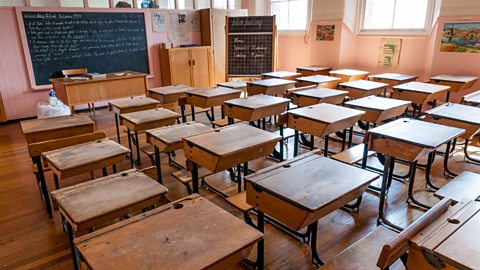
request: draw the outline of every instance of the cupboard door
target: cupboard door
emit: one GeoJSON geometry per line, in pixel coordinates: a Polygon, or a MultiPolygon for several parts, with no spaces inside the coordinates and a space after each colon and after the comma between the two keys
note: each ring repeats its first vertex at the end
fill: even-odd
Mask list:
{"type": "Polygon", "coordinates": [[[190,59],[190,54],[188,49],[169,49],[170,57],[170,71],[171,81],[172,85],[184,84],[185,85],[194,86],[192,78],[191,69],[192,62],[190,59]]]}
{"type": "Polygon", "coordinates": [[[203,47],[199,48],[191,48],[192,73],[193,83],[193,87],[202,88],[207,88],[212,86],[212,75],[211,68],[212,70],[211,55],[211,51],[209,47],[203,47]]]}

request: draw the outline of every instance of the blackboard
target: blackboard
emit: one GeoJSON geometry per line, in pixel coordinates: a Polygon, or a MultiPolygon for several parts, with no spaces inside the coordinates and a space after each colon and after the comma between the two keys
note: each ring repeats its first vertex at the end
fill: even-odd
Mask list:
{"type": "Polygon", "coordinates": [[[23,11],[22,16],[28,48],[36,85],[43,85],[50,84],[49,79],[64,69],[87,68],[89,72],[106,73],[130,70],[149,74],[149,68],[144,13],[88,12],[37,12],[23,11]]]}
{"type": "Polygon", "coordinates": [[[231,77],[236,76],[258,76],[262,73],[273,71],[273,67],[275,54],[275,16],[244,16],[242,17],[228,17],[228,21],[226,30],[227,34],[227,53],[226,57],[227,65],[227,76],[231,77]]]}

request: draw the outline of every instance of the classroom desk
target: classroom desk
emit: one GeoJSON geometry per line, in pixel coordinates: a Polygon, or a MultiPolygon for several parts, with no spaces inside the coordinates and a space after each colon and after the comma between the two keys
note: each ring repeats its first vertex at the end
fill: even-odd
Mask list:
{"type": "Polygon", "coordinates": [[[310,89],[292,92],[292,103],[300,107],[304,107],[313,105],[321,103],[339,104],[343,103],[344,99],[349,92],[340,90],[325,88],[313,88],[315,89],[310,89]]]}
{"type": "Polygon", "coordinates": [[[310,76],[302,77],[296,79],[298,83],[297,84],[298,87],[306,86],[311,85],[315,85],[319,88],[336,88],[338,83],[340,82],[340,78],[328,76],[320,75],[314,75],[310,76]]]}
{"type": "MultiPolygon", "coordinates": [[[[294,152],[294,156],[296,156],[298,152],[299,132],[311,134],[310,150],[313,150],[314,146],[314,136],[324,137],[324,155],[328,156],[328,150],[329,134],[330,134],[347,129],[350,129],[349,147],[351,146],[352,136],[352,129],[355,124],[365,112],[336,105],[324,103],[315,105],[291,110],[288,111],[288,114],[287,126],[295,130],[294,152]]],[[[342,147],[342,151],[345,147],[346,133],[344,133],[342,147]]]]}
{"type": "Polygon", "coordinates": [[[438,75],[430,78],[432,84],[433,83],[448,86],[451,88],[447,91],[446,102],[450,101],[449,100],[450,94],[452,91],[453,93],[461,91],[469,88],[473,86],[478,79],[478,77],[474,76],[466,76],[446,75],[438,75]]]}
{"type": "Polygon", "coordinates": [[[302,75],[298,72],[282,71],[274,71],[276,72],[272,72],[262,73],[262,79],[266,79],[273,78],[289,80],[294,80],[302,75]]]}
{"type": "Polygon", "coordinates": [[[144,131],[150,129],[174,124],[180,116],[179,114],[169,110],[162,108],[153,109],[140,111],[123,114],[120,115],[124,125],[127,127],[127,132],[128,142],[129,148],[132,153],[130,156],[131,164],[133,167],[133,158],[132,137],[131,131],[135,132],[134,133],[135,139],[134,141],[136,149],[137,155],[136,164],[140,164],[141,161],[140,156],[140,151],[138,135],[138,131],[144,131]]]}
{"type": "Polygon", "coordinates": [[[247,85],[248,84],[244,81],[228,81],[230,82],[218,83],[217,86],[222,87],[230,88],[240,90],[246,93],[247,85]]]}
{"type": "Polygon", "coordinates": [[[460,202],[465,199],[474,200],[480,201],[480,174],[467,171],[464,171],[447,183],[434,193],[434,196],[442,199],[447,197],[451,199],[456,202],[460,202]]]}
{"type": "Polygon", "coordinates": [[[174,85],[170,86],[167,86],[152,88],[147,89],[147,96],[149,97],[157,100],[162,104],[177,103],[179,98],[185,97],[185,94],[187,91],[195,89],[189,86],[183,85],[174,85]]]}
{"type": "MultiPolygon", "coordinates": [[[[465,133],[458,137],[465,139],[464,150],[465,157],[470,160],[478,163],[480,160],[470,157],[468,153],[468,148],[469,140],[471,139],[480,132],[480,108],[460,104],[446,103],[425,112],[425,120],[431,122],[454,127],[465,129],[465,133]]],[[[444,164],[447,172],[453,175],[457,175],[448,170],[448,164],[444,164]]],[[[450,143],[447,146],[447,153],[450,153],[450,143]]]]}
{"type": "Polygon", "coordinates": [[[480,91],[477,91],[466,95],[463,97],[461,102],[464,104],[469,104],[476,107],[480,104],[480,91]]]}
{"type": "Polygon", "coordinates": [[[160,152],[167,153],[183,148],[183,138],[200,133],[211,130],[211,128],[200,123],[192,122],[187,122],[185,123],[152,129],[146,130],[146,141],[154,146],[155,158],[155,164],[157,171],[157,179],[159,183],[163,183],[160,158],[160,152]]]}
{"type": "Polygon", "coordinates": [[[310,239],[313,264],[324,264],[318,255],[316,245],[318,220],[361,196],[367,188],[369,184],[380,176],[377,174],[324,157],[311,152],[307,154],[267,168],[246,177],[246,197],[247,203],[255,207],[258,211],[258,223],[263,225],[264,213],[290,228],[297,231],[308,226],[307,234],[310,235],[310,239]]]}
{"type": "Polygon", "coordinates": [[[273,79],[266,79],[247,82],[247,91],[248,95],[255,95],[262,94],[275,96],[280,95],[282,96],[286,94],[287,90],[295,87],[295,80],[290,80],[271,78],[273,79]]]}
{"type": "Polygon", "coordinates": [[[107,172],[106,168],[120,162],[124,159],[124,155],[130,153],[129,149],[110,139],[102,139],[96,141],[88,142],[54,150],[43,153],[42,155],[48,163],[48,165],[52,170],[56,189],[60,188],[58,181],[61,179],[67,178],[99,169],[102,169],[103,176],[106,176],[107,172]]]}
{"type": "Polygon", "coordinates": [[[212,172],[215,173],[237,166],[238,172],[237,185],[238,183],[238,192],[241,192],[240,164],[262,157],[272,154],[276,144],[282,139],[281,136],[244,124],[232,125],[184,138],[184,150],[186,158],[193,162],[192,177],[192,183],[195,194],[199,192],[198,173],[198,165],[203,167],[212,172]]]}
{"type": "Polygon", "coordinates": [[[149,207],[158,203],[160,197],[166,194],[168,189],[154,181],[150,177],[135,169],[131,169],[126,171],[57,190],[51,193],[53,200],[58,204],[62,216],[65,220],[64,222],[69,239],[75,269],[80,269],[77,255],[77,251],[73,243],[74,238],[88,233],[91,228],[96,228],[106,223],[149,207]]]}
{"type": "Polygon", "coordinates": [[[440,98],[449,88],[449,86],[437,85],[428,83],[416,82],[411,82],[399,85],[393,87],[393,91],[390,98],[398,99],[407,100],[412,102],[414,106],[413,116],[415,116],[415,112],[418,108],[418,117],[421,115],[422,105],[432,101],[434,102],[440,98]]]}
{"type": "Polygon", "coordinates": [[[311,65],[313,66],[300,66],[296,68],[297,73],[301,73],[302,77],[316,75],[329,75],[329,71],[333,68],[329,67],[326,67],[322,66],[311,65]]]}
{"type": "MultiPolygon", "coordinates": [[[[214,112],[214,106],[221,106],[222,114],[222,118],[224,118],[224,113],[223,102],[227,100],[236,98],[240,97],[242,92],[241,90],[223,87],[215,87],[213,88],[209,88],[199,89],[187,91],[186,96],[186,104],[191,105],[192,121],[195,121],[195,111],[194,107],[207,108],[211,108],[211,115],[206,114],[210,121],[215,121],[214,112]]],[[[185,109],[183,105],[182,110],[182,116],[183,122],[186,122],[185,113],[185,109]]]]}
{"type": "Polygon", "coordinates": [[[370,78],[377,82],[387,83],[390,87],[393,87],[397,85],[407,83],[413,81],[415,81],[418,77],[419,76],[394,73],[385,73],[381,74],[373,75],[370,78]]]}
{"type": "Polygon", "coordinates": [[[364,121],[370,123],[381,124],[383,121],[395,118],[403,114],[407,108],[411,103],[410,101],[399,100],[395,99],[388,98],[375,96],[368,96],[366,97],[352,100],[345,102],[346,106],[351,108],[361,110],[365,112],[365,114],[361,116],[360,121],[364,121]]]}
{"type": "Polygon", "coordinates": [[[367,79],[369,72],[365,71],[356,70],[348,69],[339,69],[341,70],[337,70],[331,71],[329,72],[330,76],[332,76],[337,77],[341,79],[340,82],[344,82],[367,79]]]}
{"type": "MultiPolygon", "coordinates": [[[[442,145],[451,141],[464,133],[465,130],[413,119],[401,118],[370,130],[366,133],[365,142],[368,146],[368,149],[376,152],[385,155],[384,168],[379,207],[379,214],[378,223],[382,222],[388,226],[401,232],[402,228],[392,223],[385,217],[384,206],[386,198],[386,193],[392,180],[392,175],[394,164],[396,158],[411,162],[409,176],[408,198],[407,202],[411,202],[418,206],[427,209],[431,207],[417,201],[414,197],[413,190],[415,179],[415,174],[418,160],[423,156],[428,155],[428,162],[426,172],[425,171],[427,184],[431,184],[429,176],[432,162],[436,149],[442,145]]],[[[444,158],[448,158],[447,154],[444,158]]]]}
{"type": "Polygon", "coordinates": [[[373,95],[384,95],[387,90],[388,84],[371,81],[363,80],[357,80],[353,81],[349,81],[338,84],[340,89],[348,91],[349,93],[348,95],[350,99],[355,99],[373,95]]]}
{"type": "Polygon", "coordinates": [[[120,129],[119,124],[120,126],[119,115],[121,114],[139,111],[153,109],[157,107],[160,102],[154,99],[146,97],[131,97],[127,98],[114,100],[108,102],[109,110],[114,112],[115,122],[117,135],[118,143],[121,143],[120,134],[120,129]]]}
{"type": "MultiPolygon", "coordinates": [[[[261,94],[259,95],[255,95],[242,98],[233,99],[225,101],[224,104],[225,115],[229,118],[229,124],[233,124],[233,118],[238,119],[244,121],[250,122],[255,121],[269,117],[274,115],[278,115],[282,113],[286,110],[287,106],[290,101],[289,99],[272,96],[268,95],[261,94]]],[[[265,122],[263,122],[263,129],[265,129],[265,122]]]]}
{"type": "Polygon", "coordinates": [[[27,144],[44,141],[57,139],[79,135],[87,133],[92,133],[94,130],[94,122],[86,115],[79,115],[61,116],[48,118],[20,121],[20,126],[26,138],[27,144]]]}
{"type": "Polygon", "coordinates": [[[56,78],[50,79],[57,97],[70,107],[73,108],[73,106],[108,100],[128,97],[146,95],[147,82],[146,80],[147,74],[129,71],[127,72],[108,73],[106,79],[98,79],[76,80],[69,78],[56,78]],[[117,76],[116,74],[125,74],[121,76],[117,76]]]}
{"type": "Polygon", "coordinates": [[[480,234],[480,202],[464,200],[453,207],[438,219],[410,240],[409,252],[407,264],[407,269],[413,269],[432,270],[439,269],[452,270],[456,269],[461,270],[467,270],[480,269],[480,257],[478,253],[480,249],[480,243],[477,238],[480,234]]]}
{"type": "MultiPolygon", "coordinates": [[[[86,115],[71,115],[69,116],[63,116],[39,119],[20,121],[20,126],[24,135],[25,135],[27,143],[27,147],[30,148],[30,144],[45,141],[69,137],[94,132],[95,123],[86,115]]],[[[45,181],[44,168],[41,160],[41,156],[32,156],[31,152],[29,151],[33,163],[37,169],[37,177],[38,175],[37,183],[45,203],[46,211],[51,219],[53,216],[48,192],[48,188],[45,181]]]]}
{"type": "Polygon", "coordinates": [[[94,270],[111,269],[225,269],[235,265],[248,256],[254,244],[263,239],[263,234],[221,208],[210,202],[206,199],[197,195],[192,195],[97,231],[75,239],[74,243],[90,269],[94,270]]]}

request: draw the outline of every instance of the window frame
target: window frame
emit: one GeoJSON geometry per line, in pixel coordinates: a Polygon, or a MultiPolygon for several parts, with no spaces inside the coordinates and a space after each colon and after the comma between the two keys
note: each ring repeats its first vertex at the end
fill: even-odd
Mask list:
{"type": "MultiPolygon", "coordinates": [[[[277,32],[285,34],[294,35],[304,35],[307,30],[308,30],[309,24],[309,20],[311,20],[311,11],[312,5],[311,0],[306,0],[307,2],[307,13],[309,17],[307,17],[307,21],[305,27],[305,29],[279,29],[277,25],[277,32]]],[[[275,15],[271,13],[271,5],[272,1],[271,0],[267,0],[266,3],[266,10],[267,10],[266,14],[271,15],[269,16],[275,15]]],[[[276,19],[278,22],[278,17],[276,19]]],[[[289,1],[293,1],[291,0],[286,0],[289,1]]]]}
{"type": "Polygon", "coordinates": [[[421,29],[396,29],[392,28],[388,29],[364,29],[365,18],[366,8],[366,0],[359,0],[357,8],[357,17],[355,31],[356,35],[375,36],[428,36],[432,28],[432,24],[436,2],[436,0],[428,0],[427,11],[425,17],[425,26],[421,29]]]}

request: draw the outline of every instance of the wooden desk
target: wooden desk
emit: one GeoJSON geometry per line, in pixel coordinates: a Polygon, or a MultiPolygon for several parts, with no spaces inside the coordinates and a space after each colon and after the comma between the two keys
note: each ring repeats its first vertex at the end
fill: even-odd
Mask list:
{"type": "Polygon", "coordinates": [[[361,110],[365,112],[365,114],[361,116],[360,120],[365,122],[372,123],[381,124],[383,121],[395,118],[403,114],[407,108],[411,103],[410,101],[407,101],[375,96],[366,97],[345,102],[345,105],[353,109],[357,109],[361,110]]]}
{"type": "MultiPolygon", "coordinates": [[[[214,112],[214,106],[222,106],[222,118],[224,117],[223,112],[223,106],[224,101],[240,97],[242,91],[235,89],[223,87],[215,87],[213,88],[207,88],[187,91],[186,96],[186,104],[191,104],[192,117],[192,121],[195,121],[195,111],[194,107],[207,108],[211,108],[211,115],[206,114],[210,121],[215,121],[214,112]]],[[[185,119],[184,112],[185,107],[182,107],[182,119],[185,119]]]]}
{"type": "Polygon", "coordinates": [[[476,107],[480,104],[480,91],[475,91],[477,92],[474,92],[464,96],[462,99],[462,103],[467,104],[469,104],[476,107]]]}
{"type": "Polygon", "coordinates": [[[407,269],[416,269],[429,270],[440,269],[451,270],[455,269],[466,270],[480,269],[480,256],[477,254],[480,249],[480,243],[477,238],[480,233],[480,202],[468,201],[463,201],[453,207],[442,216],[410,240],[409,254],[407,265],[407,269]],[[427,260],[431,258],[431,263],[427,260]]]}
{"type": "MultiPolygon", "coordinates": [[[[204,167],[214,173],[226,170],[240,164],[271,154],[273,151],[277,142],[281,140],[281,137],[269,132],[243,124],[232,125],[184,138],[184,148],[185,156],[193,162],[192,179],[194,192],[198,194],[198,170],[197,165],[204,167]]],[[[238,191],[241,192],[241,179],[238,180],[238,191]]]]}
{"type": "Polygon", "coordinates": [[[311,89],[292,92],[292,103],[300,107],[303,107],[317,104],[322,103],[339,104],[343,103],[344,99],[349,92],[340,90],[325,88],[314,88],[316,89],[311,89]]]}
{"type": "Polygon", "coordinates": [[[92,133],[94,130],[94,122],[86,115],[72,115],[70,116],[63,116],[39,119],[20,121],[20,124],[22,131],[26,138],[27,144],[44,141],[63,138],[88,133],[92,133]]]}
{"type": "Polygon", "coordinates": [[[74,111],[73,106],[85,104],[93,102],[104,101],[121,98],[144,95],[146,94],[147,83],[146,78],[147,74],[130,71],[126,72],[108,73],[105,79],[74,80],[70,78],[60,78],[50,79],[57,97],[72,108],[72,114],[74,111]],[[114,74],[126,74],[123,76],[117,76],[114,74]]]}
{"type": "Polygon", "coordinates": [[[447,86],[451,87],[449,88],[446,99],[447,103],[449,101],[449,97],[451,92],[455,93],[469,88],[473,86],[478,79],[478,77],[474,76],[466,76],[446,75],[438,75],[430,78],[432,84],[433,83],[447,86]]]}
{"type": "Polygon", "coordinates": [[[274,78],[281,79],[290,80],[294,80],[302,75],[301,74],[301,73],[296,72],[282,71],[276,71],[274,72],[262,73],[262,79],[274,78]]]}
{"type": "Polygon", "coordinates": [[[225,269],[238,263],[248,256],[254,244],[263,239],[264,235],[221,208],[210,202],[206,199],[197,195],[192,195],[105,228],[74,240],[75,244],[86,263],[92,270],[125,268],[134,269],[225,269]]]}
{"type": "Polygon", "coordinates": [[[77,251],[73,243],[73,238],[86,234],[92,228],[99,229],[98,227],[128,214],[132,214],[143,209],[151,206],[157,204],[161,196],[166,194],[168,190],[163,186],[157,183],[151,178],[139,171],[134,169],[126,171],[57,190],[51,193],[53,201],[56,201],[60,209],[62,216],[65,220],[66,230],[68,234],[75,269],[80,269],[77,256],[77,251]]]}
{"type": "Polygon", "coordinates": [[[255,207],[258,211],[259,224],[263,223],[263,213],[267,214],[292,229],[297,231],[308,226],[307,234],[311,234],[310,239],[313,263],[322,264],[316,250],[316,244],[318,220],[362,195],[370,183],[379,177],[379,175],[327,158],[311,153],[307,154],[279,164],[274,165],[246,177],[247,185],[246,189],[247,203],[255,207]]]}
{"type": "Polygon", "coordinates": [[[311,65],[313,66],[301,66],[296,68],[297,73],[301,73],[302,77],[316,75],[329,75],[329,71],[333,68],[329,67],[319,66],[311,65]]]}
{"type": "Polygon", "coordinates": [[[187,91],[195,89],[189,86],[183,85],[170,85],[172,86],[167,86],[152,88],[147,89],[147,96],[154,99],[158,100],[161,104],[165,104],[174,103],[178,102],[178,98],[185,97],[185,94],[187,91]]]}
{"type": "Polygon", "coordinates": [[[251,122],[271,116],[280,114],[285,111],[290,100],[285,98],[281,98],[273,96],[260,94],[261,95],[255,95],[244,98],[240,98],[228,100],[224,102],[225,114],[227,117],[232,118],[229,124],[233,124],[233,118],[239,119],[243,121],[251,122]]]}
{"type": "Polygon", "coordinates": [[[247,87],[247,83],[244,81],[228,81],[230,82],[218,83],[217,86],[229,88],[240,90],[244,92],[246,92],[247,87]]]}
{"type": "Polygon", "coordinates": [[[152,129],[146,131],[146,141],[154,146],[155,156],[155,160],[157,172],[158,182],[163,183],[160,159],[160,152],[167,153],[183,148],[183,138],[200,133],[211,130],[211,128],[200,123],[192,122],[185,123],[152,129]]]}
{"type": "Polygon", "coordinates": [[[261,94],[270,95],[274,96],[279,95],[283,96],[287,91],[289,89],[295,87],[296,82],[292,80],[279,79],[271,78],[273,79],[256,80],[258,81],[247,82],[247,91],[248,95],[256,95],[261,94]]]}
{"type": "Polygon", "coordinates": [[[393,87],[393,91],[391,95],[391,98],[406,100],[411,101],[415,105],[414,110],[414,117],[416,108],[418,108],[418,116],[421,116],[422,105],[428,102],[435,101],[439,99],[449,88],[449,86],[437,85],[428,83],[416,82],[411,82],[399,85],[393,87]]]}
{"type": "Polygon", "coordinates": [[[363,80],[367,78],[370,72],[357,70],[347,69],[341,69],[339,70],[330,71],[329,74],[332,76],[340,78],[342,80],[339,82],[345,82],[359,80],[363,80]]]}
{"type": "Polygon", "coordinates": [[[67,178],[99,169],[101,169],[105,177],[106,175],[106,167],[113,165],[122,161],[125,154],[130,153],[130,150],[114,141],[109,139],[103,139],[75,145],[43,153],[42,155],[47,161],[53,173],[56,190],[60,188],[57,180],[67,178]]]}
{"type": "MultiPolygon", "coordinates": [[[[119,116],[123,120],[123,124],[127,127],[127,133],[129,149],[133,152],[132,144],[131,131],[135,132],[134,133],[135,139],[134,141],[136,148],[137,155],[136,164],[140,164],[141,161],[140,156],[139,148],[138,132],[150,129],[174,124],[180,116],[179,114],[169,110],[162,108],[153,109],[123,114],[119,116]]],[[[133,153],[130,155],[132,167],[133,165],[133,153]]]]}
{"type": "MultiPolygon", "coordinates": [[[[415,175],[418,159],[428,154],[426,174],[427,185],[432,186],[429,176],[434,155],[437,148],[446,143],[463,134],[465,130],[413,119],[401,118],[368,131],[366,135],[365,141],[368,145],[368,149],[376,152],[385,155],[384,168],[379,208],[379,217],[378,222],[382,222],[389,226],[398,230],[402,230],[402,228],[392,223],[386,219],[384,212],[385,197],[392,175],[390,172],[393,168],[395,158],[401,159],[411,163],[410,168],[408,195],[408,201],[426,209],[431,207],[418,201],[414,197],[413,190],[415,179],[415,175]]],[[[444,158],[448,158],[447,154],[444,158]]]]}
{"type": "Polygon", "coordinates": [[[339,88],[348,91],[349,93],[348,95],[350,99],[355,99],[373,95],[380,95],[385,94],[388,86],[388,84],[371,81],[363,80],[356,80],[354,81],[350,81],[344,82],[339,84],[339,88]]]}
{"type": "Polygon", "coordinates": [[[299,87],[311,85],[315,85],[319,88],[336,88],[338,83],[340,82],[340,79],[336,77],[327,76],[321,75],[314,75],[310,76],[297,78],[297,84],[299,87]]]}
{"type": "Polygon", "coordinates": [[[391,87],[393,87],[397,85],[407,83],[413,81],[414,81],[419,77],[414,75],[409,75],[393,73],[384,73],[382,74],[372,75],[371,78],[375,81],[379,82],[386,83],[391,87]]]}
{"type": "MultiPolygon", "coordinates": [[[[295,130],[294,155],[295,157],[298,152],[299,131],[313,135],[311,136],[311,150],[313,150],[313,136],[325,137],[324,155],[328,156],[328,146],[329,136],[327,135],[346,129],[351,129],[364,113],[366,112],[325,103],[315,105],[296,109],[288,111],[288,115],[287,126],[295,130]]],[[[342,149],[345,147],[346,134],[345,132],[342,149]]],[[[352,132],[350,132],[350,140],[349,145],[351,145],[351,136],[352,132]]]]}
{"type": "MultiPolygon", "coordinates": [[[[469,140],[471,139],[480,132],[480,108],[460,104],[446,103],[440,106],[425,112],[425,120],[431,122],[463,129],[467,132],[458,137],[465,139],[464,150],[465,158],[475,162],[480,162],[480,160],[470,157],[468,150],[469,140]]],[[[455,176],[456,174],[451,172],[448,168],[448,164],[444,164],[447,172],[455,176]]]]}
{"type": "Polygon", "coordinates": [[[474,200],[480,201],[480,174],[466,171],[464,171],[458,175],[458,176],[451,180],[434,193],[435,196],[441,199],[447,197],[451,199],[456,202],[460,202],[465,199],[474,200]]]}
{"type": "Polygon", "coordinates": [[[120,99],[109,101],[108,106],[109,106],[109,110],[114,112],[117,136],[118,143],[121,143],[120,135],[119,120],[119,114],[121,114],[139,111],[153,109],[157,107],[160,102],[154,99],[146,97],[132,97],[128,98],[120,99]]]}

